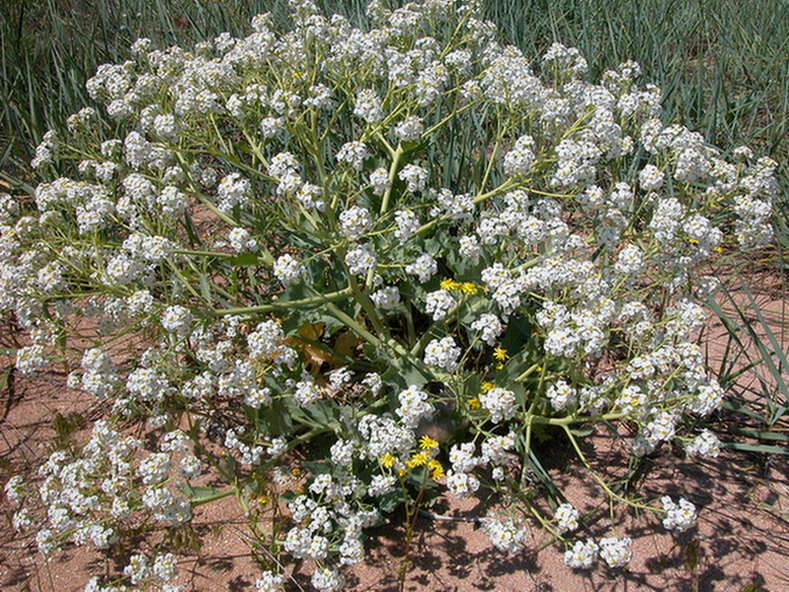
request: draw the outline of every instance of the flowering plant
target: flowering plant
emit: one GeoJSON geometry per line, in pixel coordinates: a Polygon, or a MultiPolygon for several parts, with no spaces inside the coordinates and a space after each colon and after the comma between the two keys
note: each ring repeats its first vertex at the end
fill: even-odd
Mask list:
{"type": "MultiPolygon", "coordinates": [[[[482,519],[494,546],[510,552],[524,548],[524,517],[533,517],[565,546],[570,567],[589,567],[598,555],[614,568],[630,560],[629,539],[575,540],[581,518],[542,469],[535,430],[558,430],[612,500],[660,512],[665,527],[686,530],[696,517],[691,502],[648,504],[630,502],[595,473],[579,447],[577,427],[613,421],[629,428],[633,456],[644,456],[665,442],[683,442],[689,454],[716,455],[719,444],[713,432],[694,433],[692,417],[708,416],[721,405],[724,390],[708,372],[695,338],[705,319],[702,304],[717,285],[698,271],[720,251],[757,247],[769,241],[775,163],[740,148],[730,160],[685,127],[661,123],[660,89],[638,83],[639,66],[628,61],[593,84],[579,51],[556,44],[535,61],[498,41],[475,3],[423,0],[392,11],[375,1],[368,6],[373,27],[363,32],[340,16],[322,17],[309,0],[297,0],[289,30],[278,30],[266,14],[256,17],[246,39],[225,34],[187,50],[154,48],[143,38],[134,44],[132,61],[102,66],[87,86],[92,97],[106,108],[109,124],[89,107],[70,117],[67,138],[48,134],[33,163],[50,180],[38,186],[33,204],[0,199],[1,307],[13,310],[33,341],[18,352],[17,369],[28,374],[55,362],[80,360],[68,383],[107,403],[108,419],[97,423],[87,444],[76,452],[57,451],[43,467],[40,493],[49,515],[36,536],[43,553],[69,542],[109,548],[146,517],[178,529],[198,505],[234,493],[249,515],[255,534],[276,552],[316,562],[312,584],[322,591],[342,588],[341,567],[364,559],[363,531],[403,503],[409,518],[432,495],[469,496],[484,488],[507,492],[519,502],[507,517],[482,519]],[[248,496],[264,497],[300,457],[306,480],[295,480],[286,499],[291,525],[281,533],[263,532],[248,496]],[[158,439],[156,450],[122,433],[124,425],[146,418],[158,439]],[[116,344],[137,334],[148,347],[140,354],[122,355],[116,344]],[[75,327],[87,318],[96,324],[89,348],[75,327]],[[544,516],[535,500],[538,493],[547,496],[556,514],[544,516]],[[224,488],[201,487],[208,473],[227,482],[224,488]]],[[[117,584],[171,586],[173,556],[135,555],[117,584]]],[[[281,587],[283,575],[274,564],[257,583],[261,591],[281,587]]],[[[12,500],[34,495],[19,478],[6,487],[12,500]]],[[[19,528],[34,528],[25,507],[14,516],[19,528]]],[[[117,589],[93,580],[89,589],[117,589]]]]}

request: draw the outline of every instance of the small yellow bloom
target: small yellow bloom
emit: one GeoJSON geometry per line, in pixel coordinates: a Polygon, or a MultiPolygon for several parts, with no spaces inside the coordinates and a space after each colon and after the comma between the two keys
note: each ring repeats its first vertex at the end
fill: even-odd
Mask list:
{"type": "Polygon", "coordinates": [[[406,466],[410,469],[421,466],[425,465],[430,459],[430,455],[426,451],[422,451],[413,455],[406,463],[406,466]]]}
{"type": "Polygon", "coordinates": [[[451,279],[448,278],[441,281],[440,284],[441,289],[451,291],[457,289],[459,285],[458,283],[451,279]]]}
{"type": "Polygon", "coordinates": [[[428,469],[431,471],[433,480],[437,480],[444,475],[444,468],[438,460],[434,459],[427,464],[428,469]]]}
{"type": "Polygon", "coordinates": [[[504,348],[500,347],[496,347],[493,352],[493,356],[496,360],[503,361],[507,359],[508,357],[507,350],[504,348]]]}
{"type": "Polygon", "coordinates": [[[473,409],[477,409],[481,408],[481,403],[478,398],[473,398],[468,401],[469,408],[473,409]]]}
{"type": "Polygon", "coordinates": [[[487,392],[495,388],[495,384],[490,382],[484,382],[481,384],[481,388],[483,392],[487,392]]]}
{"type": "Polygon", "coordinates": [[[399,477],[403,477],[408,472],[404,469],[399,469],[397,472],[397,473],[399,477]]]}
{"type": "Polygon", "coordinates": [[[296,467],[295,467],[291,470],[291,474],[295,477],[299,477],[301,475],[301,471],[300,468],[296,467]]]}
{"type": "Polygon", "coordinates": [[[470,282],[466,282],[462,284],[461,289],[465,294],[474,295],[484,291],[484,287],[470,282]]]}
{"type": "Polygon", "coordinates": [[[424,450],[434,449],[438,448],[439,445],[437,441],[433,439],[426,435],[423,435],[419,442],[420,448],[424,450]]]}
{"type": "Polygon", "coordinates": [[[391,453],[387,452],[381,457],[379,461],[382,466],[386,468],[390,468],[395,464],[396,459],[391,453]]]}

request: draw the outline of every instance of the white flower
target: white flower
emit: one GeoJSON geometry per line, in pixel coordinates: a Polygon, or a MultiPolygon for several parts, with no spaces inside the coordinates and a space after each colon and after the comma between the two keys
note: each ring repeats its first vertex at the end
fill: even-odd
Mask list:
{"type": "Polygon", "coordinates": [[[193,318],[191,312],[186,308],[176,304],[165,309],[161,322],[162,327],[166,330],[174,333],[182,337],[187,335],[190,331],[193,318]]]}
{"type": "Polygon", "coordinates": [[[456,472],[471,472],[482,460],[474,456],[475,450],[475,446],[473,442],[467,442],[460,444],[454,444],[451,448],[449,458],[452,468],[456,472]]]}
{"type": "Polygon", "coordinates": [[[697,454],[704,457],[715,458],[720,454],[720,441],[714,433],[705,429],[691,442],[687,444],[685,450],[690,455],[697,454]]]}
{"type": "Polygon", "coordinates": [[[399,179],[406,182],[408,191],[413,193],[424,191],[426,187],[428,174],[426,169],[417,165],[407,164],[398,174],[399,179]]]}
{"type": "Polygon", "coordinates": [[[656,166],[649,164],[643,168],[639,174],[639,185],[646,191],[658,191],[663,186],[664,176],[662,172],[656,166]]]}
{"type": "Polygon", "coordinates": [[[311,579],[311,583],[314,588],[321,592],[336,592],[342,588],[345,584],[345,581],[341,574],[335,569],[325,567],[316,570],[311,579]]]}
{"type": "Polygon", "coordinates": [[[581,541],[577,541],[574,545],[571,550],[567,550],[564,555],[564,563],[573,568],[584,569],[590,568],[594,563],[597,557],[599,548],[593,540],[590,539],[585,542],[581,541]]]}
{"type": "Polygon", "coordinates": [[[437,271],[437,262],[428,254],[424,254],[419,256],[415,262],[407,265],[405,269],[408,274],[416,275],[421,283],[427,282],[437,271]]]}
{"type": "Polygon", "coordinates": [[[632,558],[632,553],[630,546],[632,542],[630,538],[622,538],[608,537],[600,540],[599,546],[600,548],[600,557],[605,560],[609,567],[615,568],[625,566],[632,558]]]}
{"type": "Polygon", "coordinates": [[[272,570],[267,570],[262,573],[260,578],[256,582],[256,592],[284,592],[284,575],[280,574],[275,574],[272,570]]]}
{"type": "Polygon", "coordinates": [[[506,419],[510,419],[514,415],[516,404],[516,400],[515,393],[506,389],[496,387],[480,395],[479,400],[483,408],[490,412],[492,421],[497,424],[506,419]]]}
{"type": "Polygon", "coordinates": [[[479,480],[470,473],[462,472],[456,472],[450,469],[446,475],[446,485],[452,495],[456,498],[462,498],[471,495],[477,491],[480,485],[479,480]]]}
{"type": "Polygon", "coordinates": [[[321,396],[321,392],[318,386],[314,381],[311,376],[308,375],[303,377],[303,380],[296,383],[295,388],[294,397],[301,406],[306,406],[318,400],[321,396]]]}
{"type": "Polygon", "coordinates": [[[517,174],[529,174],[534,157],[532,149],[534,145],[534,139],[530,136],[526,135],[519,137],[514,146],[504,157],[504,169],[505,175],[510,176],[517,174]]]}
{"type": "Polygon", "coordinates": [[[493,546],[502,551],[510,553],[514,553],[523,549],[525,542],[526,528],[517,526],[512,519],[501,521],[495,519],[485,518],[482,523],[483,530],[493,545],[493,546]]]}
{"type": "Polygon", "coordinates": [[[359,141],[352,141],[344,144],[337,153],[336,157],[339,162],[344,162],[348,164],[354,169],[358,171],[362,171],[364,160],[370,157],[370,153],[365,144],[359,141]]]}
{"type": "Polygon", "coordinates": [[[390,186],[389,177],[389,173],[387,169],[382,167],[376,169],[370,174],[369,181],[375,195],[383,195],[390,186]]]}
{"type": "Polygon", "coordinates": [[[353,275],[364,275],[376,266],[376,255],[373,247],[371,243],[365,243],[354,248],[347,253],[345,257],[345,262],[349,269],[349,272],[353,275]]]}
{"type": "Polygon", "coordinates": [[[682,532],[691,528],[696,524],[697,512],[695,505],[683,498],[680,498],[678,503],[674,503],[669,496],[665,496],[660,499],[663,507],[666,512],[666,516],[663,521],[663,526],[669,530],[675,530],[678,532],[682,532]]]}
{"type": "Polygon", "coordinates": [[[369,210],[362,207],[354,206],[341,213],[339,217],[340,225],[340,230],[343,235],[349,238],[355,239],[360,237],[371,228],[373,223],[369,210]]]}
{"type": "Polygon", "coordinates": [[[275,276],[286,287],[297,281],[300,277],[306,273],[306,269],[299,261],[289,254],[285,254],[278,257],[273,268],[273,272],[275,276]]]}
{"type": "Polygon", "coordinates": [[[418,390],[417,386],[412,385],[406,390],[401,392],[398,396],[400,405],[396,411],[397,415],[401,417],[402,424],[410,429],[416,428],[422,418],[430,418],[435,410],[434,406],[429,401],[429,396],[426,392],[418,390]]]}
{"type": "Polygon", "coordinates": [[[234,227],[228,235],[228,238],[231,248],[238,253],[249,252],[255,252],[258,248],[257,241],[251,237],[249,231],[240,227],[234,227]]]}
{"type": "Polygon", "coordinates": [[[427,294],[426,299],[425,311],[430,314],[432,313],[432,317],[434,321],[440,320],[444,318],[449,310],[456,306],[457,302],[447,290],[443,289],[427,294]]]}
{"type": "Polygon", "coordinates": [[[414,141],[419,139],[424,130],[424,126],[420,117],[413,115],[406,118],[395,126],[394,131],[398,138],[402,141],[414,141]]]}
{"type": "Polygon", "coordinates": [[[496,315],[491,313],[486,313],[479,316],[481,317],[472,323],[471,328],[476,331],[481,331],[481,339],[491,346],[494,346],[497,338],[504,332],[504,326],[496,315]]]}
{"type": "Polygon", "coordinates": [[[394,234],[397,239],[401,241],[404,241],[413,235],[420,227],[420,223],[416,214],[410,210],[398,210],[395,214],[395,220],[398,227],[394,234]]]}
{"type": "Polygon", "coordinates": [[[374,123],[383,119],[384,114],[380,106],[381,101],[377,93],[371,89],[363,89],[358,94],[354,109],[354,114],[369,123],[374,123]]]}
{"type": "Polygon", "coordinates": [[[454,372],[458,367],[458,359],[461,353],[454,340],[451,336],[440,339],[435,339],[430,341],[425,349],[424,361],[427,365],[445,369],[448,372],[454,372]]]}
{"type": "Polygon", "coordinates": [[[546,392],[546,395],[555,409],[560,410],[575,403],[577,399],[577,390],[569,385],[566,381],[561,379],[549,387],[546,392]]]}
{"type": "Polygon", "coordinates": [[[370,295],[370,298],[377,307],[383,310],[391,310],[397,307],[400,302],[400,293],[396,286],[388,286],[378,290],[370,295]]]}
{"type": "Polygon", "coordinates": [[[579,513],[570,503],[564,503],[559,505],[556,509],[554,518],[557,522],[557,531],[561,534],[574,531],[578,528],[578,521],[579,513]]]}

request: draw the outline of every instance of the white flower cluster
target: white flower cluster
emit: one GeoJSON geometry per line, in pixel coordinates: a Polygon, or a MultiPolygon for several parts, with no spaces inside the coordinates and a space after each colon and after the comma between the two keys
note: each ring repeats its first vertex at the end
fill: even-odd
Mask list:
{"type": "Polygon", "coordinates": [[[526,529],[523,526],[519,526],[511,519],[503,521],[491,518],[485,518],[482,523],[483,530],[495,548],[508,553],[514,553],[522,550],[525,544],[526,529]]]}
{"type": "Polygon", "coordinates": [[[515,393],[506,389],[500,387],[496,387],[480,395],[479,400],[483,408],[487,410],[491,416],[491,422],[499,423],[514,416],[517,401],[515,393]]]}
{"type": "Polygon", "coordinates": [[[373,222],[369,211],[362,207],[354,206],[340,213],[339,219],[342,234],[347,237],[354,239],[360,237],[372,227],[373,222]]]}
{"type": "Polygon", "coordinates": [[[437,263],[435,259],[428,254],[423,254],[418,257],[416,261],[407,265],[405,269],[408,274],[416,275],[421,283],[427,282],[437,271],[437,263]]]}
{"type": "Polygon", "coordinates": [[[686,446],[685,450],[690,455],[698,454],[699,456],[714,458],[718,456],[720,452],[720,441],[714,433],[705,429],[686,446]]]}
{"type": "Polygon", "coordinates": [[[430,418],[435,410],[434,406],[429,402],[429,396],[426,392],[418,390],[415,385],[411,385],[407,390],[401,392],[398,396],[400,405],[396,411],[404,426],[410,429],[417,427],[418,423],[424,418],[430,418]]]}
{"type": "Polygon", "coordinates": [[[448,336],[441,339],[434,339],[429,342],[425,348],[424,359],[425,364],[446,370],[448,372],[453,372],[458,369],[459,364],[457,359],[461,356],[461,351],[452,337],[448,336]]]}
{"type": "Polygon", "coordinates": [[[445,318],[447,314],[453,307],[457,306],[457,302],[449,291],[443,289],[427,294],[425,305],[425,311],[432,315],[433,320],[437,321],[445,318]]]}
{"type": "Polygon", "coordinates": [[[590,539],[586,541],[577,541],[572,548],[565,552],[564,561],[570,567],[578,569],[588,569],[593,566],[598,556],[604,560],[610,568],[624,567],[632,558],[632,552],[630,548],[632,540],[628,538],[607,537],[600,539],[599,544],[590,539]]]}
{"type": "Polygon", "coordinates": [[[574,531],[578,528],[578,521],[579,513],[570,503],[561,503],[556,509],[554,516],[554,518],[557,522],[556,530],[561,534],[574,531]]]}
{"type": "Polygon", "coordinates": [[[683,498],[680,498],[678,503],[674,503],[670,496],[665,496],[660,499],[663,507],[666,512],[666,516],[663,521],[663,526],[669,530],[675,530],[678,532],[683,532],[691,528],[696,524],[697,512],[695,505],[683,498]]]}
{"type": "Polygon", "coordinates": [[[302,275],[306,273],[306,268],[299,261],[289,254],[284,254],[277,258],[273,268],[273,272],[275,276],[284,286],[288,286],[297,281],[302,275]]]}
{"type": "Polygon", "coordinates": [[[481,339],[491,346],[493,346],[499,336],[503,333],[505,328],[498,317],[494,314],[490,313],[485,313],[472,323],[471,327],[473,330],[481,332],[481,339]]]}

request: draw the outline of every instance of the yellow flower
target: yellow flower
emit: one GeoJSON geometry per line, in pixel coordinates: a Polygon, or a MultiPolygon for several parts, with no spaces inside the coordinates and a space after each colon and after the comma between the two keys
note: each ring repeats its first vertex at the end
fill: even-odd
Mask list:
{"type": "Polygon", "coordinates": [[[473,409],[477,409],[481,408],[481,403],[478,398],[473,398],[468,401],[468,403],[469,407],[473,409]]]}
{"type": "Polygon", "coordinates": [[[427,465],[428,469],[431,471],[433,480],[437,480],[444,475],[444,468],[438,460],[434,459],[429,461],[427,465]]]}
{"type": "Polygon", "coordinates": [[[396,459],[391,453],[387,452],[379,460],[381,465],[386,468],[390,468],[395,464],[396,459]]]}
{"type": "Polygon", "coordinates": [[[475,284],[471,282],[461,282],[451,279],[445,279],[440,282],[440,288],[449,291],[460,291],[469,295],[474,295],[485,290],[483,286],[475,284]]]}
{"type": "Polygon", "coordinates": [[[291,471],[291,474],[295,477],[299,477],[301,473],[301,471],[298,467],[294,467],[291,471]]]}
{"type": "Polygon", "coordinates": [[[507,350],[504,348],[500,347],[496,347],[493,352],[493,356],[496,360],[503,361],[507,359],[508,357],[507,350]]]}
{"type": "Polygon", "coordinates": [[[425,450],[438,448],[439,445],[437,441],[433,439],[426,435],[423,435],[420,440],[419,443],[421,449],[425,450]]]}
{"type": "Polygon", "coordinates": [[[422,451],[413,455],[406,463],[406,466],[410,469],[421,466],[425,465],[430,459],[430,455],[426,451],[422,451]]]}
{"type": "Polygon", "coordinates": [[[441,281],[440,283],[440,287],[445,290],[452,291],[460,289],[462,285],[454,280],[449,278],[441,281]]]}
{"type": "Polygon", "coordinates": [[[484,382],[481,384],[481,388],[483,392],[487,392],[495,388],[495,384],[494,384],[490,382],[484,382]]]}
{"type": "Polygon", "coordinates": [[[463,292],[470,295],[474,295],[480,292],[485,289],[483,287],[473,283],[469,282],[464,282],[460,288],[463,292]]]}

